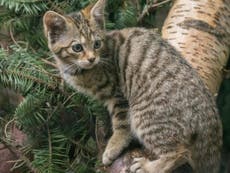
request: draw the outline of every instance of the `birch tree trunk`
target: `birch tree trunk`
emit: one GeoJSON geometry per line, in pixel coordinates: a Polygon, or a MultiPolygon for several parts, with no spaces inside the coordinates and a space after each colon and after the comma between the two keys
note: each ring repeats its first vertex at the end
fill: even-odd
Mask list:
{"type": "Polygon", "coordinates": [[[163,38],[169,41],[198,72],[206,85],[215,96],[219,89],[221,82],[223,78],[223,70],[226,65],[229,56],[230,36],[230,0],[175,0],[175,1],[163,26],[162,33],[163,38]]]}

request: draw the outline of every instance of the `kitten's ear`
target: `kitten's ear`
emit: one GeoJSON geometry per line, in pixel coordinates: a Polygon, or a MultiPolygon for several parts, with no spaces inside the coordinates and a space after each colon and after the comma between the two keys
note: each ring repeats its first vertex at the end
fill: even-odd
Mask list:
{"type": "Polygon", "coordinates": [[[51,45],[55,45],[59,40],[64,45],[68,45],[70,36],[71,36],[71,28],[72,30],[70,23],[65,17],[53,11],[47,11],[44,16],[43,18],[43,22],[45,35],[48,39],[49,43],[49,47],[51,45]]]}
{"type": "Polygon", "coordinates": [[[43,18],[43,22],[45,35],[48,39],[49,35],[50,35],[62,33],[65,31],[66,27],[66,22],[65,18],[61,15],[53,11],[47,11],[44,16],[43,18]]]}
{"type": "Polygon", "coordinates": [[[95,25],[101,29],[104,29],[104,25],[105,21],[104,17],[104,13],[106,2],[106,0],[98,0],[96,4],[93,6],[92,7],[90,11],[90,22],[94,25],[95,25]]]}

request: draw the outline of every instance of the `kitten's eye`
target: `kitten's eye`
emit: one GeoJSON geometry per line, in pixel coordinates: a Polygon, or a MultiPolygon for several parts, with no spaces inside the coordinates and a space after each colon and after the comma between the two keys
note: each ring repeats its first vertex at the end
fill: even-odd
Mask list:
{"type": "Polygon", "coordinates": [[[72,50],[76,52],[80,52],[83,51],[83,48],[81,44],[76,44],[72,46],[72,50]]]}
{"type": "Polygon", "coordinates": [[[94,49],[99,49],[101,46],[101,41],[100,40],[96,40],[94,44],[94,49]]]}

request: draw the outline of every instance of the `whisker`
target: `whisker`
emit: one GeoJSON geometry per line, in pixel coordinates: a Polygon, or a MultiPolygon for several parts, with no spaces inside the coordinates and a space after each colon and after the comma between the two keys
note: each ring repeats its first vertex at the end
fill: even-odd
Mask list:
{"type": "Polygon", "coordinates": [[[78,66],[75,64],[70,64],[67,66],[66,67],[64,71],[64,73],[75,74],[77,69],[78,69],[78,66]]]}

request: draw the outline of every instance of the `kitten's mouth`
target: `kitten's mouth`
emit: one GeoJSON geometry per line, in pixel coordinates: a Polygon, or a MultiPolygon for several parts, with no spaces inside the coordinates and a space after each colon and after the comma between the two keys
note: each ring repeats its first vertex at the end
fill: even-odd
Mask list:
{"type": "Polygon", "coordinates": [[[99,60],[97,58],[94,62],[84,61],[82,61],[78,62],[78,66],[83,69],[87,69],[85,70],[93,68],[96,64],[97,65],[99,60]]]}
{"type": "Polygon", "coordinates": [[[97,63],[86,63],[82,64],[83,63],[79,64],[80,68],[88,70],[86,69],[89,69],[93,68],[96,64],[97,63]]]}

